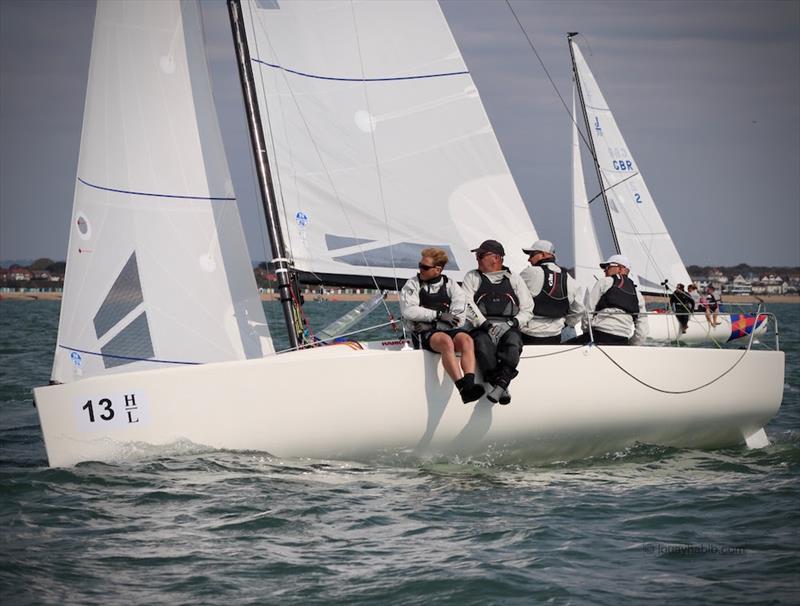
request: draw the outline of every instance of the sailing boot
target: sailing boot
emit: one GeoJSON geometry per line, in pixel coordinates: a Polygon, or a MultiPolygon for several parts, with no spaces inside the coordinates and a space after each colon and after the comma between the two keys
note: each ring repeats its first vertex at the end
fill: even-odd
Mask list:
{"type": "Polygon", "coordinates": [[[488,392],[487,397],[491,402],[498,403],[505,406],[511,402],[511,396],[508,387],[512,379],[518,375],[518,371],[505,365],[500,365],[497,370],[492,389],[488,392]]]}
{"type": "Polygon", "coordinates": [[[465,404],[479,400],[485,393],[483,386],[475,384],[475,377],[474,373],[466,373],[463,378],[455,382],[455,384],[459,391],[462,400],[465,404]]]}

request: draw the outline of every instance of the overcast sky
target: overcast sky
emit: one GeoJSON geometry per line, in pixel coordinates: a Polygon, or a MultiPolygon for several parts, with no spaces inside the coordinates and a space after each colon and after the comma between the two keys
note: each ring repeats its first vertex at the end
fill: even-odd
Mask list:
{"type": "MultiPolygon", "coordinates": [[[[565,100],[570,100],[571,69],[565,31],[581,31],[579,41],[685,263],[727,265],[738,263],[800,266],[800,1],[749,1],[532,1],[511,0],[513,6],[565,100]]],[[[94,12],[94,1],[0,0],[0,259],[65,258],[77,162],[94,12]]],[[[570,125],[568,115],[503,0],[444,0],[441,5],[479,90],[502,147],[540,236],[555,241],[561,263],[573,264],[570,204],[570,125]]],[[[204,16],[217,103],[252,258],[263,259],[250,161],[224,0],[204,0],[204,16]]],[[[592,197],[597,184],[586,183],[592,197]]]]}

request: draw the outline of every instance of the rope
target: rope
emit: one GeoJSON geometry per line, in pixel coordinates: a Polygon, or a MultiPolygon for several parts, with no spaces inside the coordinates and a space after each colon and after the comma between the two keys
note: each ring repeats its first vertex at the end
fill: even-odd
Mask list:
{"type": "Polygon", "coordinates": [[[607,357],[609,361],[613,363],[616,367],[629,377],[644,386],[654,391],[666,394],[675,395],[679,395],[691,393],[705,388],[715,383],[734,370],[737,365],[741,362],[750,349],[745,350],[732,366],[721,374],[708,382],[693,388],[684,390],[668,390],[657,387],[648,383],[637,377],[623,367],[608,354],[602,347],[595,345],[600,352],[607,357]]]}

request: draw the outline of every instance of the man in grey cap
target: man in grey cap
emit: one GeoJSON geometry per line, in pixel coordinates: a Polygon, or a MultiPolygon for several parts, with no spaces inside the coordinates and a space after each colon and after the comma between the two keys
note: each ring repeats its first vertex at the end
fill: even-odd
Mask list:
{"type": "Polygon", "coordinates": [[[574,327],[581,321],[584,313],[584,306],[577,295],[578,289],[575,282],[568,273],[555,263],[555,250],[552,242],[545,240],[538,240],[522,251],[528,255],[530,265],[521,272],[520,276],[526,284],[534,300],[533,317],[527,324],[521,327],[524,345],[561,344],[561,333],[566,325],[574,327]]]}
{"type": "Polygon", "coordinates": [[[517,368],[523,346],[519,327],[528,323],[532,314],[533,302],[529,291],[522,279],[502,264],[505,254],[502,244],[494,240],[487,240],[474,250],[479,268],[469,271],[464,277],[462,286],[467,296],[468,304],[467,317],[473,327],[471,333],[474,343],[475,356],[485,382],[489,383],[487,397],[491,402],[510,403],[511,397],[508,389],[511,381],[518,373],[517,368]]]}
{"type": "MultiPolygon", "coordinates": [[[[593,339],[596,344],[615,345],[639,345],[644,343],[648,330],[645,302],[635,283],[629,278],[630,264],[626,256],[617,254],[610,257],[599,266],[605,271],[605,277],[597,281],[589,295],[587,307],[590,312],[596,312],[591,322],[593,339]]],[[[584,319],[583,331],[587,333],[588,328],[584,319]]],[[[581,335],[588,340],[588,334],[581,335]]]]}

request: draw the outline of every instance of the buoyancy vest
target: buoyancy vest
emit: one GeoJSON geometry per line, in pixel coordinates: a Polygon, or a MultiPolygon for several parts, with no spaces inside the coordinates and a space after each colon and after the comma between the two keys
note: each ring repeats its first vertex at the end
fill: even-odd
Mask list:
{"type": "Polygon", "coordinates": [[[504,275],[502,280],[495,284],[485,275],[481,273],[481,283],[478,289],[474,294],[474,300],[481,313],[489,320],[507,320],[515,317],[519,311],[519,300],[512,286],[508,275],[504,275]]]}
{"type": "Polygon", "coordinates": [[[639,305],[636,293],[636,286],[633,281],[617,273],[613,278],[613,284],[601,297],[595,309],[597,311],[609,308],[616,308],[626,312],[632,315],[634,319],[638,318],[639,305]]]}
{"type": "Polygon", "coordinates": [[[544,273],[544,280],[541,291],[534,298],[534,316],[538,316],[552,318],[563,318],[569,313],[569,303],[567,289],[567,283],[568,277],[566,273],[563,269],[559,272],[555,272],[546,265],[549,261],[548,260],[534,264],[541,268],[544,273]]]}
{"type": "Polygon", "coordinates": [[[714,294],[710,293],[705,294],[706,302],[707,309],[711,311],[716,311],[718,308],[718,301],[714,294]]]}
{"type": "Polygon", "coordinates": [[[686,291],[675,290],[670,296],[670,300],[674,311],[677,313],[689,313],[694,310],[694,306],[695,306],[693,298],[686,291]]]}
{"type": "Polygon", "coordinates": [[[420,281],[420,285],[419,296],[420,306],[425,308],[444,312],[450,310],[451,298],[448,292],[447,285],[448,280],[447,276],[442,275],[439,279],[427,282],[420,281]],[[435,284],[439,281],[443,282],[435,293],[430,292],[428,289],[424,288],[424,284],[435,284]]]}

